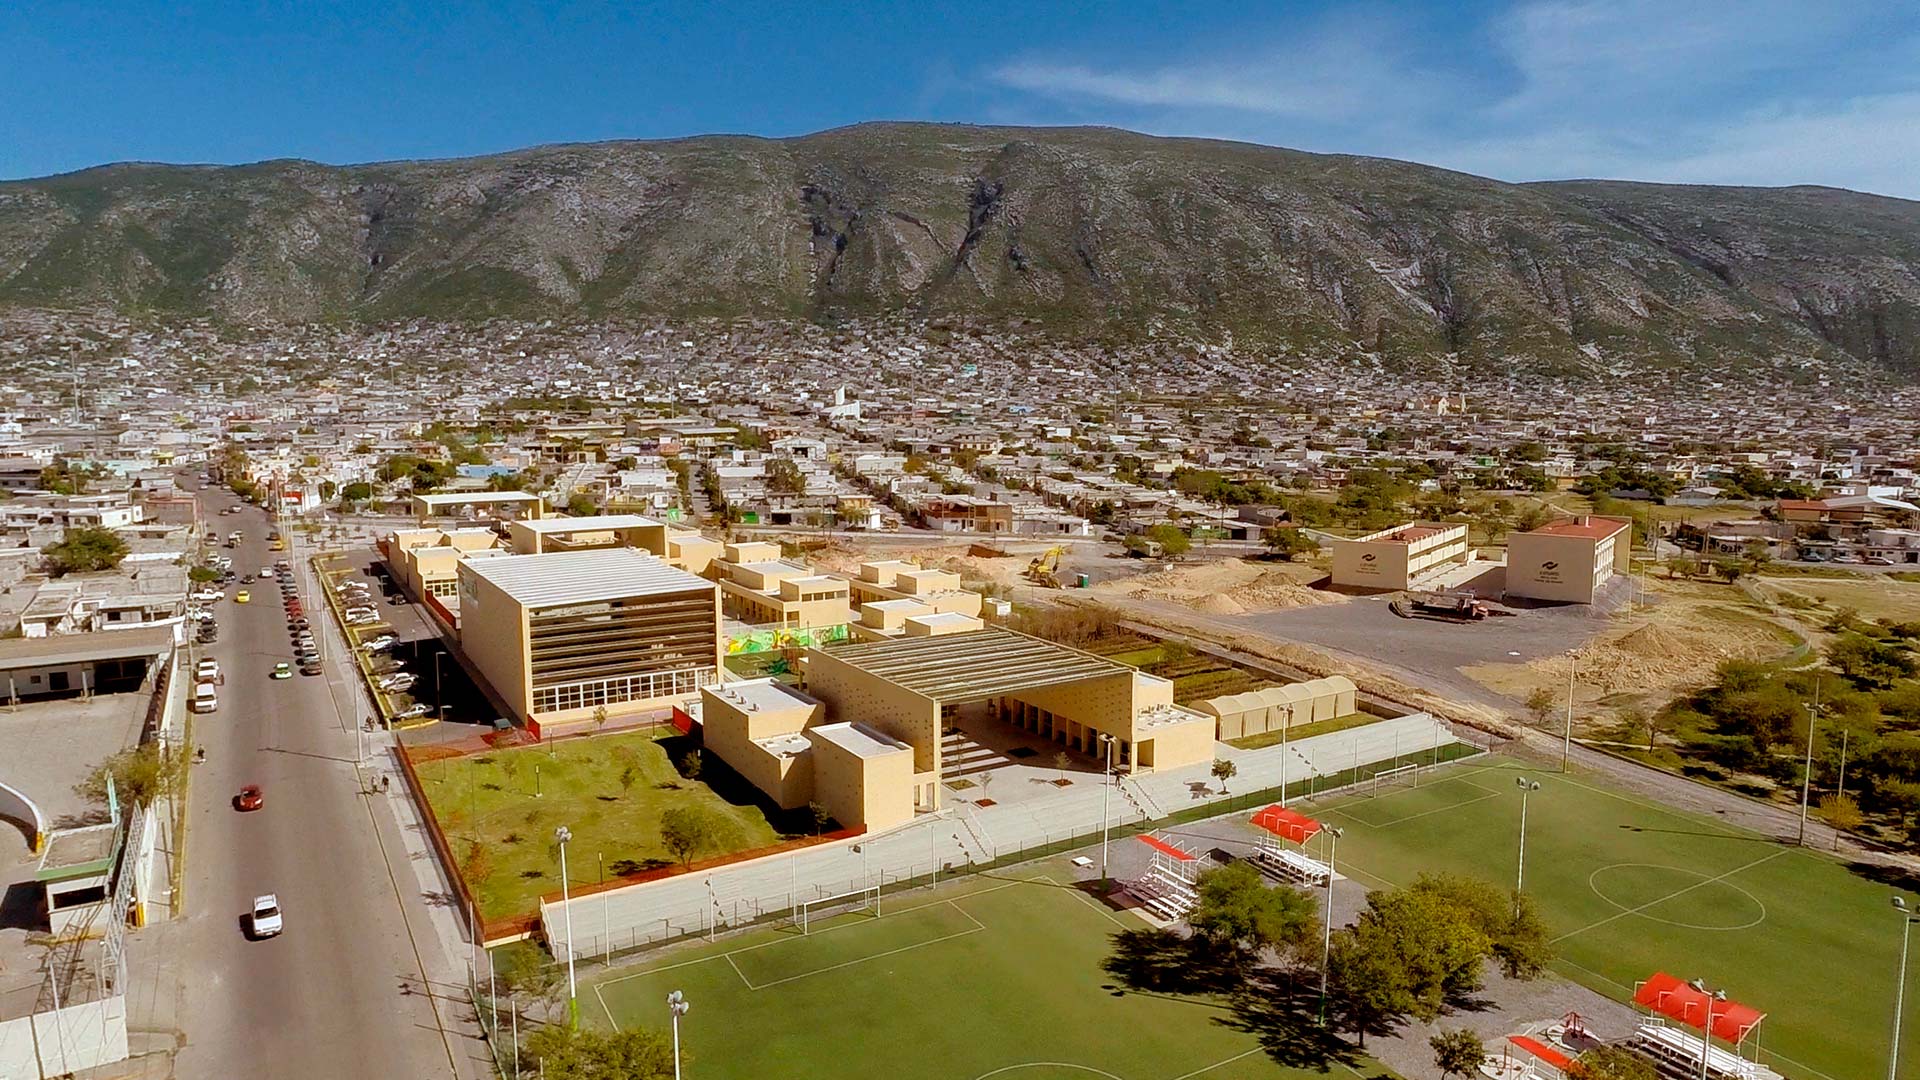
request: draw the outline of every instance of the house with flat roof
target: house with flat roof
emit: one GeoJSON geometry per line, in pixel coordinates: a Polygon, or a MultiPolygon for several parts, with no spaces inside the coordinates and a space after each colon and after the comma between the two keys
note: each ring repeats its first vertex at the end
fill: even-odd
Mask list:
{"type": "Polygon", "coordinates": [[[543,517],[547,511],[544,499],[540,496],[518,491],[470,491],[412,495],[411,502],[413,516],[422,520],[439,517],[466,517],[495,516],[510,519],[543,517]]]}
{"type": "Polygon", "coordinates": [[[676,528],[658,519],[636,514],[607,514],[576,517],[558,516],[509,521],[507,528],[510,546],[518,554],[584,550],[621,546],[637,548],[658,556],[671,565],[695,574],[704,574],[708,565],[721,554],[723,545],[692,530],[676,528]]]}
{"type": "Polygon", "coordinates": [[[830,722],[822,702],[771,678],[711,685],[701,690],[702,743],[782,809],[795,809],[817,802],[841,826],[880,830],[910,821],[913,815],[913,748],[862,723],[830,722]]]}
{"type": "Polygon", "coordinates": [[[783,559],[778,545],[760,542],[727,543],[720,558],[711,562],[711,571],[718,580],[725,614],[755,626],[772,626],[787,629],[826,629],[846,626],[851,620],[848,582],[840,578],[816,573],[809,568],[783,559]]]}
{"type": "Polygon", "coordinates": [[[1332,540],[1331,584],[1341,587],[1386,591],[1416,588],[1422,578],[1450,564],[1468,562],[1472,557],[1466,525],[1429,522],[1413,522],[1351,539],[1332,540]]]}
{"type": "Polygon", "coordinates": [[[719,679],[722,651],[718,586],[634,548],[614,548],[464,560],[457,566],[461,650],[514,713],[515,720],[543,725],[590,722],[599,708],[612,717],[661,711],[697,695],[700,688],[719,679]]]}
{"type": "Polygon", "coordinates": [[[1550,523],[1527,532],[1510,534],[1507,541],[1506,593],[1510,596],[1568,603],[1592,603],[1600,590],[1614,575],[1630,573],[1633,525],[1629,519],[1583,515],[1550,523]]]}

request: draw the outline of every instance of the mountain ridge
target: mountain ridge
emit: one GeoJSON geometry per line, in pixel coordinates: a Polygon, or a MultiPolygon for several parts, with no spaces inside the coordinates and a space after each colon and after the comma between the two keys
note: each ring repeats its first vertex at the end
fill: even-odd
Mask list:
{"type": "Polygon", "coordinates": [[[1768,188],[1579,179],[1514,184],[1409,162],[1091,127],[1047,128],[876,122],[787,137],[730,135],[552,144],[472,157],[333,165],[288,157],[241,165],[122,162],[0,185],[0,306],[105,307],[129,313],[262,320],[703,315],[836,319],[893,313],[1031,320],[1089,340],[1163,333],[1227,336],[1289,355],[1550,372],[1623,366],[1682,371],[1920,373],[1920,202],[1814,185],[1768,188]]]}

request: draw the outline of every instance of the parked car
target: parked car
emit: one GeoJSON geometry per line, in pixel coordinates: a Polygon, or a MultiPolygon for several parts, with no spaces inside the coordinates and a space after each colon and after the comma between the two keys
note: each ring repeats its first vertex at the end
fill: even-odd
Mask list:
{"type": "Polygon", "coordinates": [[[303,617],[294,617],[289,620],[289,629],[295,631],[304,631],[310,629],[308,621],[303,617]]]}
{"type": "Polygon", "coordinates": [[[225,599],[225,594],[219,591],[211,589],[203,589],[192,594],[190,599],[204,603],[218,602],[225,599]]]}
{"type": "Polygon", "coordinates": [[[220,668],[217,660],[213,658],[205,658],[196,663],[195,676],[197,681],[218,681],[220,677],[220,668]]]}
{"type": "Polygon", "coordinates": [[[275,575],[275,570],[271,567],[262,567],[258,575],[260,579],[265,580],[272,579],[275,575]]]}
{"type": "Polygon", "coordinates": [[[234,800],[236,809],[243,812],[258,810],[264,806],[264,799],[261,787],[256,784],[250,784],[241,788],[234,800]]]}
{"type": "Polygon", "coordinates": [[[416,675],[406,672],[400,672],[393,674],[379,677],[376,681],[376,685],[381,690],[390,692],[405,690],[414,685],[418,680],[416,675]]]}
{"type": "Polygon", "coordinates": [[[374,652],[382,651],[390,648],[398,641],[397,636],[389,633],[377,636],[362,643],[361,647],[363,651],[374,652]]]}
{"type": "Polygon", "coordinates": [[[1896,565],[1892,559],[1881,556],[1863,556],[1860,561],[1865,565],[1882,566],[1891,566],[1896,565]]]}
{"type": "Polygon", "coordinates": [[[195,713],[209,713],[215,711],[218,707],[218,697],[214,684],[207,682],[201,682],[196,685],[190,703],[190,710],[195,713]]]}
{"type": "Polygon", "coordinates": [[[257,939],[280,935],[283,929],[283,917],[276,895],[270,893],[258,896],[254,899],[249,921],[252,936],[257,939]]]}
{"type": "Polygon", "coordinates": [[[309,658],[302,658],[298,667],[303,676],[315,676],[323,674],[324,668],[317,656],[309,658]]]}
{"type": "Polygon", "coordinates": [[[433,711],[431,707],[424,703],[416,703],[394,714],[393,720],[408,720],[428,715],[433,711]]]}
{"type": "Polygon", "coordinates": [[[291,678],[292,674],[292,669],[290,664],[286,662],[276,663],[270,674],[270,678],[278,680],[291,678]]]}

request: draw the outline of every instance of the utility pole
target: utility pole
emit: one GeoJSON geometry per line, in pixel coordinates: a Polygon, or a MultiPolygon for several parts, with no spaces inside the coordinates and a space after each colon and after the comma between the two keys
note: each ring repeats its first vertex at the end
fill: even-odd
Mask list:
{"type": "Polygon", "coordinates": [[[1567,691],[1566,721],[1563,739],[1563,750],[1562,773],[1570,771],[1571,730],[1574,712],[1575,680],[1575,670],[1576,660],[1574,652],[1570,650],[1567,655],[1569,665],[1567,691]]]}
{"type": "Polygon", "coordinates": [[[1804,847],[1806,840],[1813,759],[1814,739],[1817,726],[1821,684],[1819,676],[1816,675],[1814,701],[1808,708],[1809,726],[1803,783],[1803,789],[1799,820],[1798,844],[1804,847]]]}
{"type": "Polygon", "coordinates": [[[1102,800],[1101,878],[1103,891],[1110,887],[1108,852],[1109,822],[1109,806],[1111,789],[1114,781],[1113,754],[1114,736],[1105,732],[1099,734],[1099,739],[1105,751],[1105,763],[1106,775],[1103,779],[1102,800]]]}

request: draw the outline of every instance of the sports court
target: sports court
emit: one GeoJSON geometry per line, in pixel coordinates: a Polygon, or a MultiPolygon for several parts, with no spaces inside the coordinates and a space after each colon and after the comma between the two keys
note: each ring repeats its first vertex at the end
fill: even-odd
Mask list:
{"type": "MultiPolygon", "coordinates": [[[[1305,807],[1317,817],[1342,827],[1337,869],[1365,887],[1405,884],[1422,871],[1450,871],[1511,885],[1515,878],[1520,807],[1516,776],[1542,784],[1528,799],[1525,878],[1557,938],[1560,973],[1610,997],[1628,999],[1635,983],[1663,970],[1685,979],[1698,977],[1769,1014],[1759,1029],[1760,1059],[1789,1077],[1838,1080],[1886,1074],[1902,928],[1889,902],[1893,887],[1868,880],[1820,853],[1784,846],[1705,818],[1661,807],[1576,774],[1569,777],[1496,757],[1422,774],[1418,779],[1305,807]]],[[[1909,971],[1905,1044],[1901,1076],[1920,1073],[1920,981],[1909,971]]]]}
{"type": "Polygon", "coordinates": [[[666,1026],[665,997],[677,988],[694,1004],[681,1030],[692,1059],[688,1077],[762,1080],[771,1076],[898,1076],[929,1080],[1283,1080],[1313,1076],[1388,1077],[1390,1072],[1362,1060],[1324,1070],[1276,1065],[1256,1034],[1235,1029],[1232,1007],[1215,999],[1123,992],[1101,966],[1112,952],[1111,933],[1146,925],[1130,915],[1110,912],[1072,884],[1066,865],[1052,861],[882,898],[879,918],[864,909],[810,919],[807,933],[792,925],[658,954],[643,967],[614,970],[583,989],[582,1014],[592,1022],[666,1026]]]}

